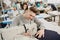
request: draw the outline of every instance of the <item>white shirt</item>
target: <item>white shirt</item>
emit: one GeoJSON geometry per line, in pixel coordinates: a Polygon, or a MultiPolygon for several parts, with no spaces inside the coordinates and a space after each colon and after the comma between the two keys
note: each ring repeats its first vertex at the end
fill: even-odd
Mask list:
{"type": "Polygon", "coordinates": [[[17,10],[13,11],[13,17],[15,17],[19,14],[17,10]]]}
{"type": "Polygon", "coordinates": [[[21,7],[19,3],[18,2],[17,7],[18,10],[22,8],[21,7]]]}

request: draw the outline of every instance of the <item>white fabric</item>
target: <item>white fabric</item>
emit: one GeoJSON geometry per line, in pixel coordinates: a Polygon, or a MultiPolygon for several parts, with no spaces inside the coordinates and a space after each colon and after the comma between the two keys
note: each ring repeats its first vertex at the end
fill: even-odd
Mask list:
{"type": "Polygon", "coordinates": [[[9,0],[5,0],[3,1],[7,6],[11,6],[11,1],[9,0]]]}
{"type": "Polygon", "coordinates": [[[19,35],[15,37],[15,40],[39,40],[33,37],[29,37],[21,35],[19,35]]]}
{"type": "Polygon", "coordinates": [[[56,11],[49,11],[48,14],[53,15],[60,15],[60,12],[56,11]]]}
{"type": "Polygon", "coordinates": [[[60,30],[59,32],[60,28],[59,26],[54,24],[53,22],[49,22],[44,19],[39,19],[39,20],[41,24],[41,26],[42,26],[46,27],[44,28],[50,30],[55,31],[59,34],[60,34],[60,30]]]}
{"type": "MultiPolygon", "coordinates": [[[[33,36],[30,37],[30,36],[23,36],[24,31],[25,32],[25,30],[23,26],[20,26],[18,27],[16,26],[16,27],[7,28],[7,29],[6,28],[1,30],[2,31],[2,36],[4,40],[37,40],[36,38],[33,37],[33,36]]],[[[36,29],[35,29],[36,27],[35,26],[36,26],[35,24],[31,25],[30,30],[28,30],[28,32],[33,33],[31,35],[32,35],[36,33],[36,29]],[[32,26],[35,25],[33,30],[31,29],[31,27],[33,28],[32,26]],[[32,32],[33,31],[33,32],[32,32]]],[[[28,26],[27,24],[26,26],[28,26]]]]}
{"type": "Polygon", "coordinates": [[[16,9],[13,13],[13,17],[17,16],[19,14],[17,10],[16,9]]]}
{"type": "Polygon", "coordinates": [[[2,30],[2,35],[4,40],[14,40],[14,37],[19,34],[21,34],[25,31],[24,30],[23,26],[19,26],[21,27],[13,27],[6,29],[2,29],[1,32],[2,30]]]}
{"type": "Polygon", "coordinates": [[[27,32],[30,32],[31,35],[35,35],[37,32],[37,25],[34,23],[30,24],[25,24],[25,25],[28,30],[27,32]]]}

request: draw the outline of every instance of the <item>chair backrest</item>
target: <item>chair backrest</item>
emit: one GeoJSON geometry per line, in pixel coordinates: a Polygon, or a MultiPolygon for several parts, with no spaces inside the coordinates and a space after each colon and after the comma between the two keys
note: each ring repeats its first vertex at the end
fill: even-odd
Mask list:
{"type": "Polygon", "coordinates": [[[52,10],[52,11],[56,11],[57,9],[57,7],[53,4],[48,4],[51,6],[52,10]]]}
{"type": "Polygon", "coordinates": [[[58,10],[57,6],[54,4],[48,4],[50,7],[51,5],[52,11],[54,11],[58,10]]]}
{"type": "Polygon", "coordinates": [[[52,3],[51,7],[53,11],[57,10],[56,6],[53,4],[52,3]]]}

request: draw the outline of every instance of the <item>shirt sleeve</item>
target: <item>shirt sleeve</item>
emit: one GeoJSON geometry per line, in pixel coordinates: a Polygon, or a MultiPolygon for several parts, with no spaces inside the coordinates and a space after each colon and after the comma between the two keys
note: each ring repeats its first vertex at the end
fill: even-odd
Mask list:
{"type": "Polygon", "coordinates": [[[45,28],[41,23],[38,18],[34,18],[34,22],[36,23],[38,28],[41,29],[45,29],[45,28]]]}

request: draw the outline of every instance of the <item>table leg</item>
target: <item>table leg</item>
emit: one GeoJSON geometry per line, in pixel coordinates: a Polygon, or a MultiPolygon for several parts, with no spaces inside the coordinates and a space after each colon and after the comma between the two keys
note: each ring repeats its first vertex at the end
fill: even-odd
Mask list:
{"type": "Polygon", "coordinates": [[[60,26],[60,14],[59,17],[58,26],[60,26]]]}
{"type": "Polygon", "coordinates": [[[54,17],[54,23],[55,21],[55,15],[54,17]]]}

